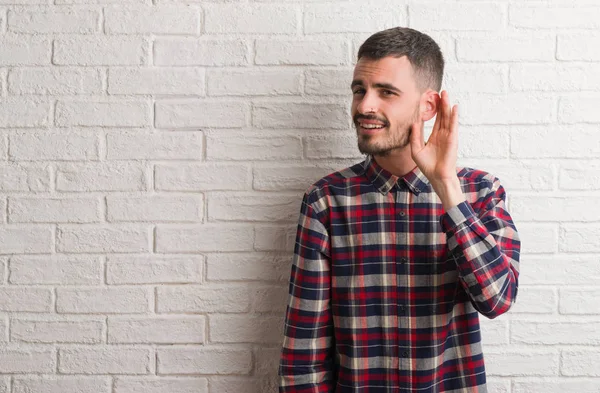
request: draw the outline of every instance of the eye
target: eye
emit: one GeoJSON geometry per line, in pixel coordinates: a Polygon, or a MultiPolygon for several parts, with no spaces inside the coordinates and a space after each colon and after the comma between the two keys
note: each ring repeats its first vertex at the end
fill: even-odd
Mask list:
{"type": "Polygon", "coordinates": [[[393,91],[389,90],[383,90],[383,95],[387,96],[394,95],[396,94],[393,91]]]}
{"type": "Polygon", "coordinates": [[[364,89],[360,88],[358,89],[353,90],[353,94],[356,95],[360,95],[364,94],[364,89]]]}

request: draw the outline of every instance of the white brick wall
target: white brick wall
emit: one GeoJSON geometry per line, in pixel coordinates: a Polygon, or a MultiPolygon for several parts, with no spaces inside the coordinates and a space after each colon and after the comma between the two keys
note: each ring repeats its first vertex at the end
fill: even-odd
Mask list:
{"type": "Polygon", "coordinates": [[[360,160],[349,116],[349,83],[357,47],[371,32],[402,24],[426,31],[440,43],[448,63],[445,84],[453,100],[461,104],[460,163],[490,171],[502,179],[510,195],[510,207],[523,238],[521,284],[517,304],[510,313],[492,321],[481,319],[491,393],[588,393],[600,391],[600,259],[600,110],[600,4],[595,0],[487,0],[369,0],[212,0],[0,0],[0,393],[275,393],[276,373],[295,227],[302,191],[317,178],[360,160]]]}

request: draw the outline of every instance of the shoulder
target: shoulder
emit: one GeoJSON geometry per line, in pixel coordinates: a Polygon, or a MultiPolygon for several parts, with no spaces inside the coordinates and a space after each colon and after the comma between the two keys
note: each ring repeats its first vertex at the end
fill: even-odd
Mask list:
{"type": "Polygon", "coordinates": [[[321,178],[310,185],[305,191],[305,198],[307,203],[311,204],[323,199],[325,199],[329,196],[341,193],[361,181],[364,174],[364,160],[347,167],[331,173],[321,178]]]}

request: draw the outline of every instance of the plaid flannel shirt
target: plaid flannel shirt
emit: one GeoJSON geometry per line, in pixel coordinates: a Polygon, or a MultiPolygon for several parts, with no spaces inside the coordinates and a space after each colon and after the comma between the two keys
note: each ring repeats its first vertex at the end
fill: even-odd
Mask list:
{"type": "Polygon", "coordinates": [[[498,179],[483,171],[458,167],[457,172],[466,200],[445,212],[437,195],[418,167],[403,177],[398,177],[379,166],[371,155],[363,162],[329,175],[312,185],[304,194],[297,231],[279,370],[280,380],[279,390],[283,393],[359,392],[364,393],[420,392],[486,392],[485,368],[481,345],[479,314],[493,318],[509,310],[517,295],[520,242],[516,228],[506,208],[506,193],[498,179]]]}

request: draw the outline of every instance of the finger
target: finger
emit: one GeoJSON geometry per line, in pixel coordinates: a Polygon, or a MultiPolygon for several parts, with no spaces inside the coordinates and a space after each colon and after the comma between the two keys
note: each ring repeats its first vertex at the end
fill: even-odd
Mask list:
{"type": "Polygon", "coordinates": [[[412,131],[410,137],[410,142],[412,154],[415,154],[422,150],[425,147],[423,133],[423,122],[418,121],[412,125],[412,131]]]}
{"type": "Polygon", "coordinates": [[[437,110],[436,117],[433,127],[432,133],[434,133],[440,128],[441,124],[442,113],[441,102],[441,98],[438,94],[436,97],[437,110]]]}
{"type": "Polygon", "coordinates": [[[453,133],[458,131],[458,114],[459,116],[458,104],[455,104],[452,110],[452,115],[450,132],[453,133]]]}
{"type": "Polygon", "coordinates": [[[443,103],[444,109],[444,128],[443,128],[447,133],[450,129],[451,125],[451,111],[449,97],[447,91],[444,91],[444,105],[443,103]]]}

